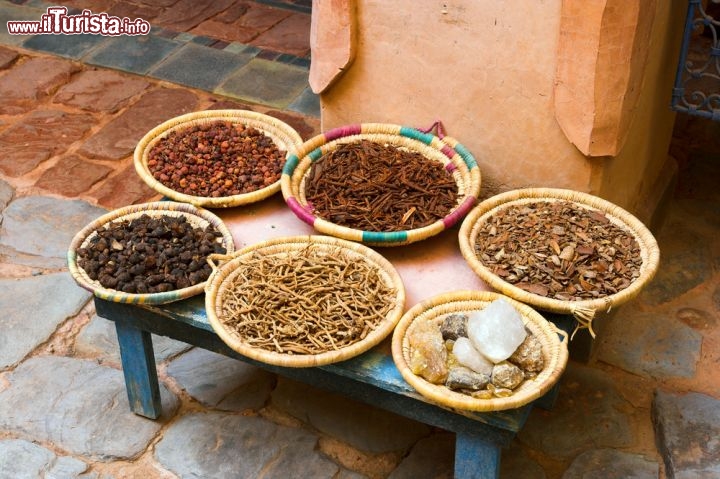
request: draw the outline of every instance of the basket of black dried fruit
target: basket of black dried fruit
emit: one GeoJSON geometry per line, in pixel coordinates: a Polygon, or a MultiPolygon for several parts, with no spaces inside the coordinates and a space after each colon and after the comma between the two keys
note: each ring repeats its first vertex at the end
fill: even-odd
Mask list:
{"type": "Polygon", "coordinates": [[[76,234],[71,243],[68,253],[69,270],[79,285],[103,299],[116,302],[148,304],[168,303],[202,293],[205,284],[211,272],[207,257],[212,254],[228,254],[234,252],[234,243],[231,233],[220,219],[211,212],[186,203],[163,201],[130,206],[115,210],[95,220],[76,234]]]}
{"type": "Polygon", "coordinates": [[[456,291],[439,295],[415,305],[399,320],[392,337],[392,354],[394,362],[405,380],[421,394],[433,402],[452,408],[471,411],[494,411],[518,408],[544,395],[560,378],[568,362],[567,334],[559,330],[530,307],[498,293],[478,291],[456,291]]]}
{"type": "Polygon", "coordinates": [[[152,188],[165,196],[174,200],[208,208],[231,207],[256,202],[280,191],[280,177],[287,153],[296,149],[303,142],[297,132],[285,123],[271,116],[255,112],[242,110],[209,110],[182,115],[164,122],[147,133],[139,142],[134,153],[134,165],[139,176],[152,188]]]}
{"type": "Polygon", "coordinates": [[[494,289],[508,296],[542,310],[562,314],[572,314],[577,320],[578,328],[587,328],[594,338],[592,320],[598,312],[605,312],[634,298],[656,273],[659,262],[659,248],[654,237],[641,221],[617,205],[592,195],[567,189],[536,188],[509,191],[481,202],[464,220],[459,233],[460,248],[465,259],[476,273],[494,289]]]}
{"type": "Polygon", "coordinates": [[[345,239],[380,246],[403,245],[431,237],[458,223],[475,204],[480,190],[480,173],[478,164],[468,150],[451,137],[441,137],[411,128],[397,125],[368,123],[333,129],[305,142],[296,153],[288,156],[281,182],[283,195],[287,204],[297,216],[320,232],[345,239]]]}

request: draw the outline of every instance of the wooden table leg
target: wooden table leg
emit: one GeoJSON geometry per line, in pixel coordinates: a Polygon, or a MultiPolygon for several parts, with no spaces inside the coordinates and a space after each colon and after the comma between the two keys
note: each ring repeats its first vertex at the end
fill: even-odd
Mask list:
{"type": "Polygon", "coordinates": [[[541,397],[535,400],[534,403],[535,406],[550,411],[553,409],[559,395],[559,388],[560,384],[556,383],[550,390],[541,397]]]}
{"type": "Polygon", "coordinates": [[[499,473],[501,450],[500,446],[484,439],[482,435],[469,432],[456,432],[454,479],[499,479],[499,473]]]}
{"type": "Polygon", "coordinates": [[[136,414],[156,420],[162,412],[157,373],[152,344],[151,333],[133,327],[122,321],[115,321],[116,328],[120,350],[122,365],[130,408],[136,414]]]}

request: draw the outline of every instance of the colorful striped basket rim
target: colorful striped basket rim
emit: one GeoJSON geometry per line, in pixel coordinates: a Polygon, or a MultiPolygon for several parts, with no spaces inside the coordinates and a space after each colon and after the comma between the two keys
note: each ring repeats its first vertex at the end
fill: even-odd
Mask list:
{"type": "Polygon", "coordinates": [[[308,140],[294,153],[287,156],[280,184],[287,206],[303,221],[322,233],[354,241],[381,246],[397,246],[422,240],[433,236],[458,223],[476,205],[480,192],[481,176],[479,166],[473,155],[454,138],[446,136],[442,138],[410,127],[392,124],[370,123],[345,126],[329,130],[308,140]],[[433,160],[442,161],[447,169],[454,177],[460,189],[461,197],[457,206],[444,218],[422,228],[400,231],[365,231],[338,225],[314,215],[311,207],[304,201],[303,188],[304,179],[312,164],[329,151],[344,143],[358,141],[366,139],[398,145],[421,153],[433,160]]]}

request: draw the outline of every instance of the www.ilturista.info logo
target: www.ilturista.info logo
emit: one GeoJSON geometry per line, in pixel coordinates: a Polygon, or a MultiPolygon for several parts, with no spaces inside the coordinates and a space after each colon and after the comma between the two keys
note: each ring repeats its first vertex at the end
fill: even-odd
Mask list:
{"type": "Polygon", "coordinates": [[[58,34],[96,34],[108,36],[131,35],[145,35],[149,33],[151,26],[146,20],[140,19],[131,20],[127,17],[123,18],[111,16],[106,13],[94,14],[89,10],[85,9],[79,15],[67,15],[67,7],[59,6],[47,7],[47,13],[42,15],[40,21],[7,21],[8,34],[15,35],[58,34]]]}

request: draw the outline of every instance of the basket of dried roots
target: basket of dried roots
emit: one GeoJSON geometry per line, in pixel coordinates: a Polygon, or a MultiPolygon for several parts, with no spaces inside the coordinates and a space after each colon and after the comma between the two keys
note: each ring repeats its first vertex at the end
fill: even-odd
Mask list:
{"type": "Polygon", "coordinates": [[[302,144],[302,139],[294,129],[280,120],[271,116],[246,110],[209,110],[185,114],[168,120],[149,131],[137,144],[134,154],[134,166],[141,179],[152,188],[163,195],[174,200],[210,208],[232,207],[259,201],[278,192],[280,188],[280,177],[287,153],[293,151],[302,144]]]}
{"type": "Polygon", "coordinates": [[[589,194],[566,189],[538,188],[509,191],[485,200],[469,213],[459,231],[459,241],[463,256],[475,272],[494,289],[508,296],[542,310],[563,314],[572,314],[577,320],[578,328],[587,328],[594,338],[592,320],[598,312],[607,312],[635,297],[653,277],[659,265],[659,250],[656,240],[642,222],[617,205],[589,194]]]}
{"type": "Polygon", "coordinates": [[[415,129],[398,125],[369,123],[336,128],[306,141],[296,153],[288,156],[281,181],[283,195],[289,207],[301,219],[322,233],[362,243],[385,246],[403,245],[431,237],[459,222],[475,204],[480,190],[480,172],[478,164],[468,150],[451,137],[441,137],[415,129]]]}
{"type": "Polygon", "coordinates": [[[80,286],[92,292],[96,296],[109,301],[142,304],[155,304],[168,303],[202,293],[205,283],[212,270],[206,261],[210,254],[231,254],[234,250],[233,237],[220,218],[211,212],[186,203],[162,201],[128,206],[109,212],[89,224],[75,235],[68,250],[68,262],[70,273],[80,286]]]}
{"type": "Polygon", "coordinates": [[[392,343],[393,360],[405,380],[427,399],[444,406],[462,410],[483,412],[518,408],[542,396],[558,381],[566,366],[568,358],[567,335],[528,306],[498,293],[477,291],[457,291],[437,296],[415,305],[400,320],[393,334],[392,343]]]}
{"type": "Polygon", "coordinates": [[[284,367],[312,367],[349,359],[377,345],[391,333],[404,311],[405,291],[401,279],[392,265],[379,254],[361,244],[324,236],[297,236],[270,240],[247,247],[230,256],[216,255],[208,259],[215,269],[206,287],[206,309],[209,322],[222,340],[236,352],[261,362],[284,367]]]}

